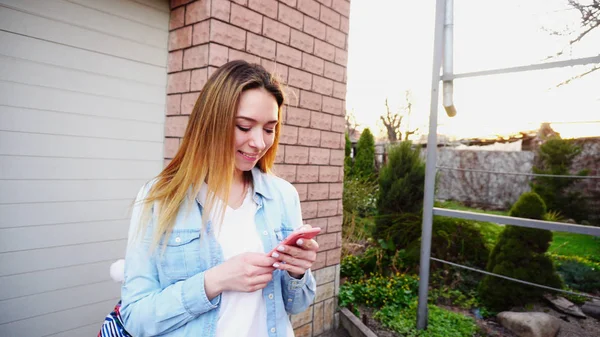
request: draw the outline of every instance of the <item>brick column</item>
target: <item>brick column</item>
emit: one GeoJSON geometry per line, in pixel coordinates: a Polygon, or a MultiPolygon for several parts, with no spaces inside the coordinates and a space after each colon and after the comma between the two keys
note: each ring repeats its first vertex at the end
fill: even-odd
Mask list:
{"type": "Polygon", "coordinates": [[[166,123],[165,132],[165,164],[172,158],[178,147],[194,103],[208,76],[217,68],[230,60],[241,59],[261,64],[268,70],[277,74],[286,87],[288,102],[284,109],[284,125],[275,169],[278,175],[294,184],[299,193],[305,222],[326,229],[317,239],[321,247],[314,269],[318,285],[318,293],[314,304],[305,312],[291,318],[297,336],[318,336],[332,329],[337,305],[341,243],[345,108],[348,19],[350,3],[346,0],[171,0],[166,123]]]}

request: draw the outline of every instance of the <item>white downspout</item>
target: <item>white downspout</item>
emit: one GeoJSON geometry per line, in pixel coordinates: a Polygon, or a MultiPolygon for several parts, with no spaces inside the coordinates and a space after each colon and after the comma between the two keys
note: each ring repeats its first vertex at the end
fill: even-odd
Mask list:
{"type": "MultiPolygon", "coordinates": [[[[444,76],[453,74],[453,27],[454,23],[453,12],[453,0],[446,0],[444,31],[443,67],[443,74],[444,76]]],[[[457,112],[453,100],[453,80],[443,81],[443,105],[446,112],[449,117],[455,116],[457,112]]]]}

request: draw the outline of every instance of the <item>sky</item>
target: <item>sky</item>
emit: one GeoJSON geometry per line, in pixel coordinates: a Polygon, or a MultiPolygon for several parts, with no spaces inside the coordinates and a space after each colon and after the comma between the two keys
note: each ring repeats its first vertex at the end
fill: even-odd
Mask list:
{"type": "MultiPolygon", "coordinates": [[[[410,89],[413,107],[410,122],[410,129],[418,128],[425,135],[428,129],[431,82],[435,1],[377,0],[353,0],[351,4],[346,108],[349,113],[353,113],[361,126],[371,128],[377,135],[382,127],[378,117],[386,112],[384,102],[387,97],[394,112],[405,103],[405,91],[410,89]]],[[[553,122],[552,126],[565,137],[600,136],[600,70],[557,89],[557,84],[583,72],[591,66],[574,67],[454,80],[454,99],[458,115],[449,119],[440,105],[439,133],[457,138],[478,137],[491,137],[535,129],[543,122],[553,122]]],[[[564,49],[564,55],[549,61],[600,55],[600,28],[587,36],[579,43],[568,48],[569,36],[551,35],[548,30],[563,30],[577,26],[580,16],[578,11],[570,10],[566,0],[491,1],[487,0],[455,0],[454,53],[454,72],[459,73],[545,62],[546,58],[564,49]]]]}

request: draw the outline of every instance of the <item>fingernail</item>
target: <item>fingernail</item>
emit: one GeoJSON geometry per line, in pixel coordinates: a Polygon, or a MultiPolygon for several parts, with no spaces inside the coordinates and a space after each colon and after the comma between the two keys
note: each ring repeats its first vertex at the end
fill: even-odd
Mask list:
{"type": "Polygon", "coordinates": [[[285,251],[285,247],[284,246],[280,246],[276,249],[281,252],[285,251]]]}
{"type": "Polygon", "coordinates": [[[278,253],[274,252],[273,252],[271,256],[274,258],[278,258],[280,255],[278,253]]]}
{"type": "Polygon", "coordinates": [[[304,242],[303,239],[298,239],[297,241],[297,245],[300,246],[302,246],[304,242]]]}
{"type": "Polygon", "coordinates": [[[274,263],[273,266],[274,268],[278,268],[279,266],[279,264],[278,263],[274,263]]]}

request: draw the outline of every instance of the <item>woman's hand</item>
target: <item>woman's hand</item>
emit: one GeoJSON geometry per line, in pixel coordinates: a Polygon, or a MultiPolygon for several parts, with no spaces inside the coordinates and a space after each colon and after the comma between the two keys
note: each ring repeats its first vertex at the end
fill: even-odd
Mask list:
{"type": "MultiPolygon", "coordinates": [[[[271,256],[279,260],[272,266],[281,270],[287,270],[290,275],[295,278],[301,278],[307,270],[311,268],[316,259],[317,253],[319,246],[317,242],[312,239],[308,240],[300,239],[296,243],[296,245],[280,245],[277,249],[271,256]]],[[[297,230],[300,231],[312,228],[310,225],[305,225],[297,230]]]]}
{"type": "Polygon", "coordinates": [[[272,279],[273,265],[276,261],[275,259],[267,256],[263,253],[245,253],[236,256],[217,266],[210,269],[205,272],[205,291],[210,301],[224,291],[253,292],[265,288],[272,279]]]}

